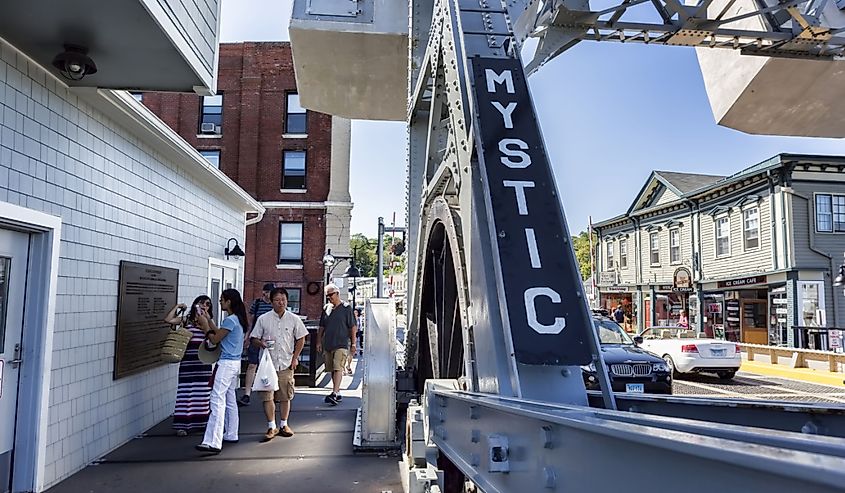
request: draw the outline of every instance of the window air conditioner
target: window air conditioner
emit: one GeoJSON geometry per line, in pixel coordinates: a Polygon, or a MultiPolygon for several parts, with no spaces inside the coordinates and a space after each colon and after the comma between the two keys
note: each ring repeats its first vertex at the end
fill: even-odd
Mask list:
{"type": "Polygon", "coordinates": [[[201,133],[206,134],[212,134],[216,133],[216,125],[213,123],[202,123],[201,126],[201,133]]]}

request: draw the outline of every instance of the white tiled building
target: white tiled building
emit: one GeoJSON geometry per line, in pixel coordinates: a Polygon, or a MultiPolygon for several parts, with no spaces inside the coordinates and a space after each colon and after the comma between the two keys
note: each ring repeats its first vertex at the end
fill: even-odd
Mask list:
{"type": "Polygon", "coordinates": [[[62,79],[50,65],[50,57],[33,39],[50,39],[58,52],[66,41],[46,26],[61,25],[77,2],[69,1],[50,9],[50,19],[30,19],[23,3],[5,10],[0,26],[0,374],[0,491],[43,491],[168,416],[173,411],[176,383],[176,365],[162,365],[117,379],[114,373],[120,261],[129,261],[179,270],[178,295],[183,302],[210,291],[212,284],[242,286],[242,261],[222,255],[230,237],[242,244],[247,220],[261,217],[264,208],[197,153],[126,92],[103,88],[128,88],[213,91],[216,60],[218,3],[213,0],[197,3],[175,1],[142,1],[129,9],[130,2],[112,5],[83,28],[95,33],[121,32],[142,51],[153,45],[160,48],[158,55],[112,51],[126,45],[101,37],[88,53],[98,64],[99,73],[76,83],[62,79]],[[168,69],[157,78],[148,76],[155,63],[168,69]]]}

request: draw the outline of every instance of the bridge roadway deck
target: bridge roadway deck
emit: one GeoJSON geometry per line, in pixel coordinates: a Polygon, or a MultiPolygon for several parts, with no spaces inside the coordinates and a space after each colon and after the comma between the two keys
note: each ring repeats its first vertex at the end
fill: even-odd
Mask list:
{"type": "Polygon", "coordinates": [[[254,400],[250,406],[240,408],[240,441],[235,444],[225,444],[220,455],[205,458],[193,447],[201,441],[201,436],[176,437],[170,429],[170,419],[166,420],[74,475],[48,490],[49,493],[102,493],[119,491],[123,493],[201,493],[242,491],[253,493],[288,491],[303,493],[389,492],[398,493],[402,492],[396,455],[353,454],[352,441],[357,410],[361,399],[361,367],[356,368],[354,377],[344,377],[342,394],[345,398],[338,407],[330,407],[323,402],[326,391],[322,389],[298,388],[289,422],[296,434],[291,438],[278,437],[267,443],[259,443],[266,430],[266,421],[261,410],[261,403],[254,400]]]}

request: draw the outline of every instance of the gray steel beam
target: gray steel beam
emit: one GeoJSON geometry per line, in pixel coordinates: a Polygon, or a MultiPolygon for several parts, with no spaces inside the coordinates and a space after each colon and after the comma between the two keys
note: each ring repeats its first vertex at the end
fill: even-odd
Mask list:
{"type": "Polygon", "coordinates": [[[685,420],[512,399],[431,388],[426,395],[429,437],[445,456],[486,493],[525,491],[579,491],[588,488],[593,491],[652,492],[656,489],[698,493],[754,491],[808,493],[842,491],[845,484],[845,440],[685,420]]]}

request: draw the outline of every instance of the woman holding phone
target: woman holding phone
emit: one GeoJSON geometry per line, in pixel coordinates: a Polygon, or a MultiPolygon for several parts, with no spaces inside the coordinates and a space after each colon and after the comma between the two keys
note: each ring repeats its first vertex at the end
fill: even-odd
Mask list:
{"type": "Polygon", "coordinates": [[[239,422],[238,409],[235,392],[239,384],[240,363],[243,347],[244,329],[247,325],[246,309],[239,292],[234,289],[226,289],[221,294],[220,300],[221,306],[227,315],[218,328],[205,311],[201,311],[198,320],[199,326],[204,333],[207,342],[221,347],[220,356],[215,369],[210,401],[210,415],[202,444],[195,446],[197,450],[211,454],[220,454],[223,442],[237,442],[239,422]]]}
{"type": "Polygon", "coordinates": [[[178,436],[185,436],[194,431],[204,430],[208,421],[210,410],[211,379],[212,367],[201,362],[198,357],[198,350],[205,337],[204,333],[198,324],[199,311],[204,311],[208,316],[213,317],[211,300],[208,296],[202,295],[195,299],[188,314],[183,320],[179,312],[183,313],[187,308],[185,304],[179,303],[171,309],[165,318],[165,322],[172,325],[176,325],[184,322],[184,327],[192,333],[192,337],[188,343],[184,356],[179,366],[177,393],[172,426],[178,436]]]}

